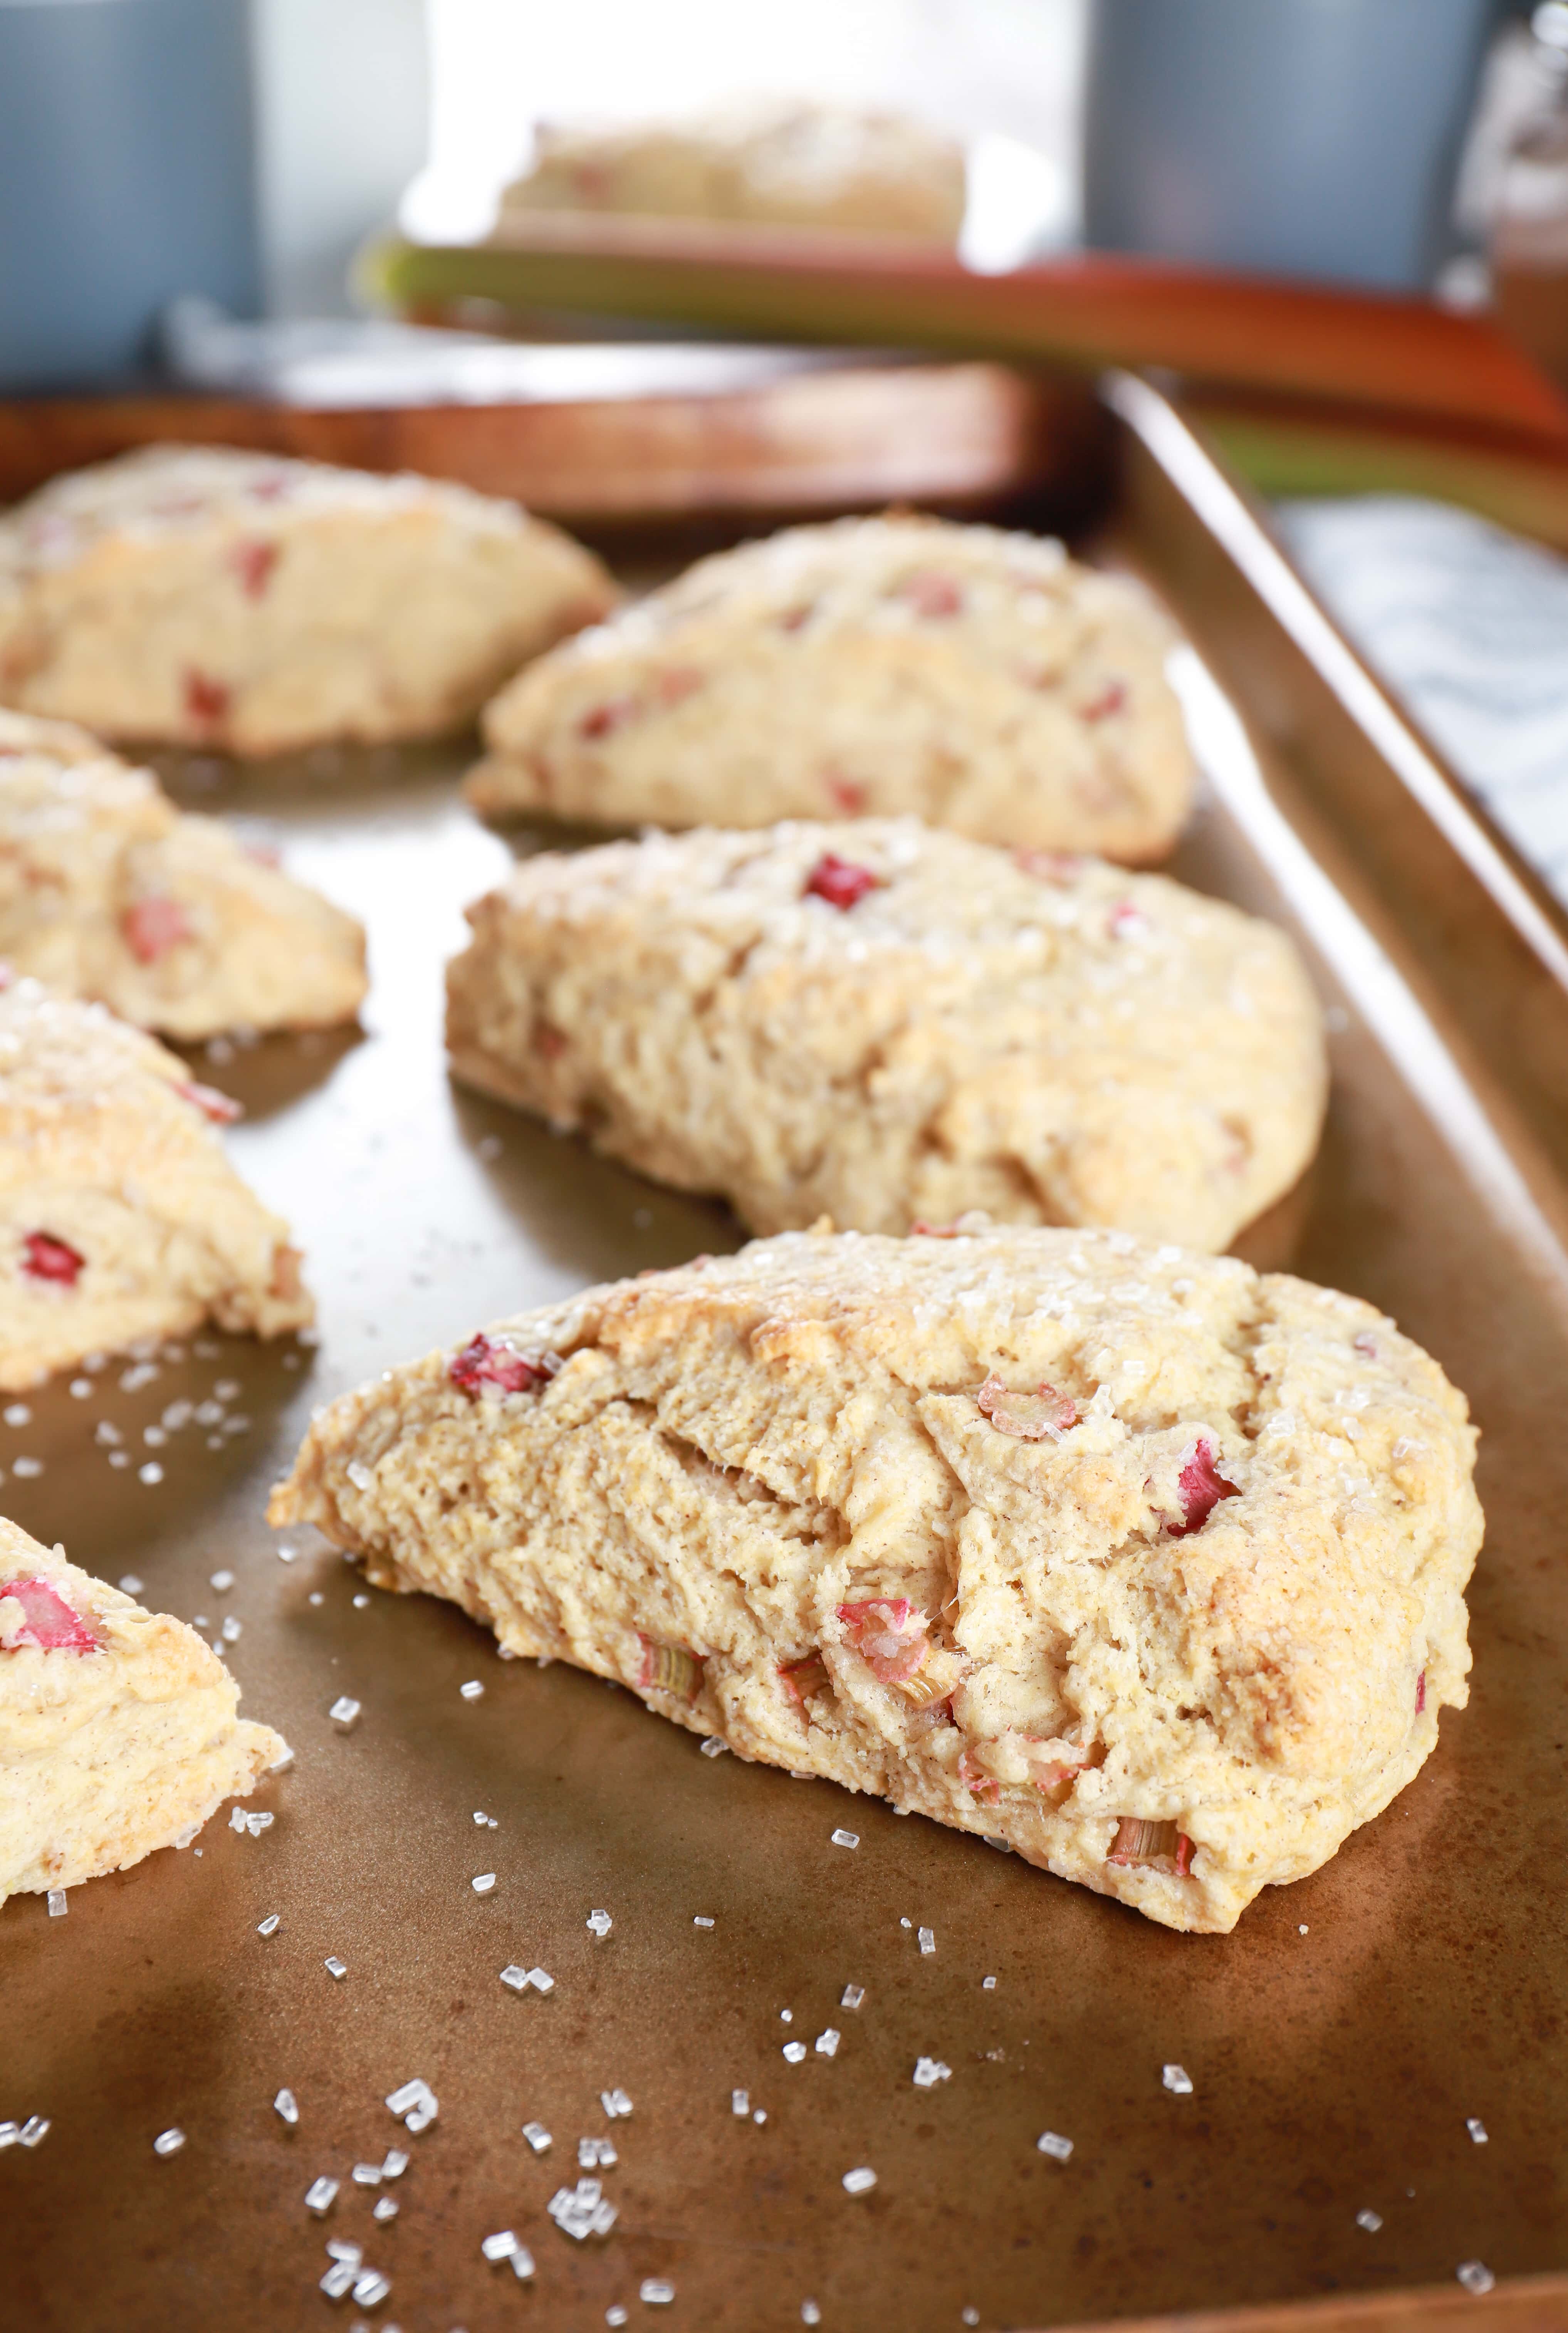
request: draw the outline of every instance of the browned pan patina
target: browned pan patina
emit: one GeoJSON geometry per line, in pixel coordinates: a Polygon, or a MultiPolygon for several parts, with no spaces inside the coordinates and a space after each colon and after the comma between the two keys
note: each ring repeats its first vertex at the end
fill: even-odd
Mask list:
{"type": "Polygon", "coordinates": [[[73,1892],[63,1920],[25,1897],[0,1911],[0,2117],[49,2117],[44,2140],[0,2154],[0,2322],[35,2333],[396,2324],[408,2333],[653,2322],[724,2328],[872,2328],[1042,2327],[1246,2306],[1238,2331],[1534,2333],[1565,2322],[1563,1868],[1568,1842],[1568,1147],[1561,1110],[1568,1024],[1554,915],[1454,817],[1436,830],[1387,727],[1279,602],[1266,540],[1167,406],[1133,384],[1118,390],[1123,480],[1101,543],[1159,579],[1228,690],[1188,675],[1211,784],[1175,871],[1294,926],[1332,1005],[1335,1090],[1324,1153],[1300,1195],[1257,1235],[1306,1272],[1383,1305],[1467,1388],[1480,1422],[1488,1540],[1473,1590],[1474,1695],[1417,1781],[1314,1878],[1260,1900],[1231,1938],[1181,1937],[916,1818],[721,1756],[583,1674],[509,1663],[453,1608],[378,1594],[307,1534],[273,1534],[261,1513],[313,1404],[395,1359],[586,1282],[737,1243],[724,1211],[666,1193],[446,1082],[439,1045],[440,965],[507,852],[457,801],[460,751],[344,761],[314,775],[187,768],[188,797],[260,821],[292,863],[370,923],[374,986],[361,1040],[275,1040],[201,1066],[249,1106],[234,1155],[300,1234],[324,1324],[318,1350],[210,1339],[149,1366],[51,1385],[0,1429],[0,1504],[27,1528],[182,1617],[242,1621],[230,1655],[249,1709],[287,1733],[298,1762],[255,1800],[277,1819],[258,1839],[214,1823],[195,1847],[73,1892]],[[578,2139],[610,2139],[613,2232],[576,2243],[550,2223],[547,2199],[579,2177],[578,2139]],[[328,2237],[357,2243],[391,2287],[372,2307],[319,2295],[328,2237]],[[382,2101],[416,2075],[438,2095],[439,2119],[410,2138],[382,2101]],[[479,2248],[508,2228],[535,2256],[530,2285],[479,2248]],[[378,2188],[351,2178],[398,2144],[410,2166],[378,2188]],[[510,1963],[553,1976],[548,1994],[497,1981],[510,1963]],[[1467,2261],[1500,2280],[1475,2300],[1454,2280],[1467,2261]],[[321,2174],[341,2184],[322,2218],[303,2198],[321,2174]],[[342,1694],[364,1705],[346,1733],[326,1714],[342,1694]],[[910,2079],[920,2056],[951,2069],[929,2088],[910,2079]],[[1046,2129],[1073,2140],[1066,2163],[1037,2151],[1046,2129]],[[645,2279],[674,2285],[667,2309],[639,2298],[645,2279]],[[133,1455],[115,1470],[101,1420],[133,1455]]]}

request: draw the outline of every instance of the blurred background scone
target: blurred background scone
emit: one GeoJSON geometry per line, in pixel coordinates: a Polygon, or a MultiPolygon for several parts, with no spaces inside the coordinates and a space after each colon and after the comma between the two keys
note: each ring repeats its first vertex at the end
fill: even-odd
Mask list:
{"type": "Polygon", "coordinates": [[[680,1188],[723,1194],[755,1231],[805,1227],[825,1212],[841,1227],[894,1233],[981,1209],[1007,1223],[1111,1225],[1217,1251],[1294,1183],[1316,1147],[1327,1088],[1321,1013],[1293,944],[1275,927],[1162,878],[1053,854],[1011,854],[904,820],[647,838],[527,860],[469,913],[475,938],[449,969],[447,1040],[454,1070],[465,1081],[587,1134],[595,1147],[680,1188]]]}
{"type": "Polygon", "coordinates": [[[411,474],[390,477],[236,450],[160,446],[55,479],[0,521],[0,704],[79,722],[117,742],[181,744],[259,756],[332,741],[380,742],[437,734],[461,725],[528,658],[611,608],[619,593],[600,562],[565,534],[505,502],[411,474]]]}
{"type": "Polygon", "coordinates": [[[912,813],[984,840],[1097,852],[1135,863],[1159,859],[1171,846],[1189,808],[1193,773],[1180,709],[1164,675],[1173,629],[1140,585],[1080,566],[1053,541],[921,517],[898,516],[796,528],[715,556],[521,674],[485,712],[488,756],[469,777],[468,796],[480,811],[625,823],[762,825],[779,819],[912,813]]]}

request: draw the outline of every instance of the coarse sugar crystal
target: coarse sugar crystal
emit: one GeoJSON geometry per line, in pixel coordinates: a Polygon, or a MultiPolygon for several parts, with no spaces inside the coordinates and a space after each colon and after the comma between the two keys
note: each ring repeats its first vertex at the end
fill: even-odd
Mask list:
{"type": "Polygon", "coordinates": [[[844,1848],[857,1848],[860,1843],[859,1835],[843,1828],[837,1828],[831,1834],[831,1843],[844,1848]]]}
{"type": "Polygon", "coordinates": [[[828,2027],[817,2037],[813,2046],[816,2053],[830,2058],[836,2056],[842,2037],[837,2030],[828,2027]]]}
{"type": "Polygon", "coordinates": [[[380,2196],[372,2208],[372,2219],[382,2223],[390,2221],[398,2215],[399,2206],[395,2200],[388,2196],[380,2196]]]}
{"type": "Polygon", "coordinates": [[[435,2119],[438,2110],[438,2103],[435,2094],[422,2078],[412,2078],[387,2096],[385,2102],[390,2111],[405,2119],[406,2127],[417,2134],[435,2119]]]}
{"type": "Polygon", "coordinates": [[[255,1838],[260,1836],[274,1823],[275,1817],[273,1812],[265,1810],[251,1810],[245,1815],[244,1827],[250,1837],[255,1838]]]}
{"type": "MultiPolygon", "coordinates": [[[[235,1574],[231,1570],[223,1569],[210,1575],[209,1585],[219,1593],[226,1592],[235,1584],[235,1574]]],[[[173,1407],[183,1407],[188,1417],[189,1414],[188,1405],[176,1405],[164,1413],[164,1425],[176,1426],[185,1422],[184,1418],[176,1418],[173,1414],[173,1407]]]]}
{"type": "Polygon", "coordinates": [[[326,1957],[322,1964],[334,1980],[341,1980],[345,1977],[348,1972],[346,1964],[336,1954],[326,1957]]]}
{"type": "Polygon", "coordinates": [[[333,2261],[348,2264],[356,2272],[363,2261],[363,2248],[356,2242],[343,2238],[328,2239],[323,2249],[333,2261]]]}
{"type": "Polygon", "coordinates": [[[601,1939],[610,1934],[613,1925],[611,1915],[606,1910],[595,1908],[590,1912],[585,1925],[597,1937],[601,1939]]]}
{"type": "Polygon", "coordinates": [[[618,2087],[601,2093],[601,2105],[607,2117],[612,2119],[630,2117],[633,2110],[632,2101],[623,2088],[618,2087]]]}
{"type": "Polygon", "coordinates": [[[993,1974],[989,1974],[982,1978],[982,1989],[988,1990],[996,1990],[997,1982],[996,1977],[993,1974]]]}
{"type": "Polygon", "coordinates": [[[599,2168],[614,2167],[619,2160],[611,2140],[586,2136],[578,2142],[578,2158],[580,2168],[591,2171],[599,2168]]]}
{"type": "Polygon", "coordinates": [[[299,2108],[294,2095],[289,2088],[281,2088],[274,2099],[274,2110],[286,2125],[296,2126],[299,2120],[299,2108]]]}
{"type": "Polygon", "coordinates": [[[1180,2064],[1168,2063],[1162,2067],[1162,2086],[1171,2093],[1183,2096],[1191,2094],[1194,2087],[1190,2077],[1180,2064]]]}
{"type": "Polygon", "coordinates": [[[537,1965],[529,1969],[526,1974],[526,1983],[541,1994],[547,1994],[553,1990],[554,1983],[553,1976],[542,1967],[537,1965]]]}
{"type": "Polygon", "coordinates": [[[225,1643],[232,1644],[237,1642],[243,1632],[243,1623],[236,1616],[229,1615],[223,1619],[219,1634],[225,1643]]]}
{"type": "Polygon", "coordinates": [[[405,2151],[395,2147],[388,2150],[381,2165],[383,2179],[399,2178],[408,2169],[410,2158],[405,2151]]]}
{"type": "Polygon", "coordinates": [[[877,2185],[877,2174],[868,2166],[859,2166],[849,2171],[843,2175],[842,2184],[848,2194],[854,2197],[869,2192],[877,2185]]]}
{"type": "Polygon", "coordinates": [[[68,1912],[67,1891],[62,1888],[54,1888],[47,1891],[47,1913],[51,1918],[65,1916],[68,1912]]]}
{"type": "Polygon", "coordinates": [[[851,2011],[858,2010],[861,2005],[865,1997],[863,1987],[852,1983],[847,1983],[841,1997],[841,2007],[851,2011]]]}
{"type": "Polygon", "coordinates": [[[1364,2208],[1356,2213],[1356,2224],[1366,2232],[1374,2233],[1380,2232],[1383,2224],[1382,2216],[1375,2211],[1369,2208],[1364,2208]]]}
{"type": "Polygon", "coordinates": [[[14,2119],[0,2120],[0,2152],[17,2143],[19,2136],[19,2127],[14,2119]]]}
{"type": "Polygon", "coordinates": [[[356,2267],[348,2261],[334,2261],[324,2273],[319,2281],[319,2288],[330,2299],[338,2300],[346,2297],[352,2288],[357,2272],[356,2267]]]}
{"type": "Polygon", "coordinates": [[[548,2150],[553,2144],[552,2134],[543,2124],[534,2119],[522,2125],[522,2134],[534,2152],[537,2155],[548,2150]]]}
{"type": "Polygon", "coordinates": [[[818,2304],[812,2298],[802,2300],[800,2310],[801,2322],[809,2327],[815,2327],[821,2323],[821,2313],[818,2304]]]}
{"type": "Polygon", "coordinates": [[[475,1701],[483,1696],[485,1690],[483,1683],[477,1680],[468,1680],[459,1687],[460,1696],[467,1701],[475,1701]]]}
{"type": "Polygon", "coordinates": [[[530,2280],[534,2272],[535,2263],[531,2251],[524,2245],[519,2242],[510,2257],[510,2264],[515,2277],[521,2281],[530,2280]]]}
{"type": "Polygon", "coordinates": [[[152,1486],[161,1483],[164,1478],[164,1471],[161,1465],[155,1462],[149,1462],[138,1468],[138,1480],[146,1485],[152,1486]]]}
{"type": "Polygon", "coordinates": [[[329,1708],[327,1714],[330,1720],[342,1730],[346,1731],[352,1727],[361,1714],[361,1703],[349,1695],[340,1695],[329,1708]]]}
{"type": "Polygon", "coordinates": [[[1036,2143],[1037,2150],[1060,2162],[1068,2161],[1073,2151],[1073,2141],[1052,2130],[1042,2133],[1036,2143]]]}
{"type": "Polygon", "coordinates": [[[27,2149],[35,2148],[47,2134],[52,2125],[49,2118],[34,2114],[29,2116],[16,2134],[18,2143],[27,2149]]]}
{"type": "Polygon", "coordinates": [[[1481,2120],[1474,2117],[1467,2118],[1466,2127],[1472,2142],[1477,2145],[1485,2145],[1488,2143],[1488,2135],[1485,2126],[1481,2120]]]}
{"type": "Polygon", "coordinates": [[[357,2185],[375,2187],[380,2184],[383,2175],[380,2165],[377,2163],[360,2162],[354,2165],[351,2174],[352,2182],[357,2185]]]}
{"type": "Polygon", "coordinates": [[[121,1591],[133,1597],[138,1596],[142,1592],[144,1583],[139,1576],[130,1573],[121,1576],[118,1583],[121,1591]]]}
{"type": "Polygon", "coordinates": [[[700,1753],[709,1759],[719,1757],[726,1753],[727,1744],[717,1737],[711,1736],[704,1739],[700,1744],[700,1753]]]}
{"type": "Polygon", "coordinates": [[[912,2077],[914,2086],[928,2089],[951,2078],[951,2068],[943,2061],[922,2056],[917,2059],[912,2077]]]}
{"type": "Polygon", "coordinates": [[[731,2094],[732,2115],[741,2118],[748,2117],[751,2110],[749,2092],[744,2088],[733,2088],[731,2094]]]}
{"type": "Polygon", "coordinates": [[[528,1973],[519,1963],[508,1963],[499,1973],[501,1983],[515,1991],[520,1992],[526,1989],[528,1984],[528,1973]]]}
{"type": "Polygon", "coordinates": [[[495,2262],[508,2259],[517,2249],[518,2239],[513,2230],[507,2229],[488,2235],[481,2241],[480,2251],[487,2261],[495,2262]]]}
{"type": "Polygon", "coordinates": [[[496,1876],[495,1872],[487,1872],[475,1876],[471,1882],[472,1890],[476,1895],[484,1895],[493,1891],[496,1883],[496,1876]]]}
{"type": "Polygon", "coordinates": [[[612,2304],[605,2312],[605,2324],[613,2328],[624,2327],[628,2321],[629,2312],[623,2304],[612,2304]]]}
{"type": "Polygon", "coordinates": [[[794,2064],[803,2061],[808,2053],[804,2043],[797,2040],[792,2040],[783,2045],[782,2053],[786,2061],[794,2064]]]}
{"type": "Polygon", "coordinates": [[[936,1942],[933,1929],[922,1925],[918,1932],[919,1949],[922,1954],[930,1954],[936,1952],[936,1942]]]}
{"type": "Polygon", "coordinates": [[[170,2156],[178,2152],[186,2143],[185,2134],[177,2127],[172,2127],[158,2134],[153,2142],[153,2152],[161,2158],[170,2156]]]}
{"type": "Polygon", "coordinates": [[[258,1925],[256,1933],[265,1937],[269,1936],[275,1933],[280,1924],[280,1916],[277,1913],[268,1914],[258,1925]]]}
{"type": "Polygon", "coordinates": [[[382,2271],[368,2267],[361,2270],[352,2284],[352,2297],[361,2307],[375,2307],[386,2299],[391,2289],[390,2280],[382,2271]]]}
{"type": "Polygon", "coordinates": [[[1456,2271],[1457,2279],[1467,2291],[1476,2296],[1485,2295],[1493,2290],[1496,2280],[1493,2272],[1479,2260],[1472,2260],[1460,2264],[1456,2271]]]}
{"type": "Polygon", "coordinates": [[[646,2278],[640,2284],[640,2298],[645,2304],[656,2306],[667,2305],[675,2299],[676,2288],[671,2281],[658,2278],[646,2278]]]}
{"type": "Polygon", "coordinates": [[[339,2191],[339,2182],[324,2174],[315,2179],[306,2192],[304,2198],[305,2205],[312,2212],[320,2215],[329,2209],[339,2191]]]}
{"type": "Polygon", "coordinates": [[[693,1923],[694,1926],[704,1929],[711,1929],[716,1925],[713,1917],[700,1915],[693,1916],[693,1923]]]}

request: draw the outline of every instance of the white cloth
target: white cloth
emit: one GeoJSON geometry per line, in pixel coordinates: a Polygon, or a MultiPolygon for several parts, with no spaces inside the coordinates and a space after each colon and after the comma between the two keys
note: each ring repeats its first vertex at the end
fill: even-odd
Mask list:
{"type": "Polygon", "coordinates": [[[1275,512],[1284,540],[1304,576],[1373,669],[1402,695],[1412,712],[1516,847],[1568,904],[1568,559],[1458,508],[1410,496],[1284,501],[1275,512]]]}

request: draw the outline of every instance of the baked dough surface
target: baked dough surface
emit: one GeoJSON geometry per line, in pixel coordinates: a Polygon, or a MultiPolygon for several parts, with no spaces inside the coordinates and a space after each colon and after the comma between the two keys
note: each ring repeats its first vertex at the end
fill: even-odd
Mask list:
{"type": "Polygon", "coordinates": [[[727,1257],[594,1290],[382,1376],[321,1413],[269,1511],[274,1523],[314,1522],[382,1585],[451,1597],[515,1653],[564,1657],[629,1685],[658,1711],[746,1756],[822,1775],[1008,1844],[1024,1858],[1182,1930],[1227,1931],[1260,1888],[1309,1874],[1409,1782],[1437,1743],[1438,1709],[1467,1702],[1466,1586],[1482,1535],[1466,1404],[1427,1355],[1358,1299],[1115,1233],[994,1229],[945,1238],[786,1234],[727,1257]]]}
{"type": "Polygon", "coordinates": [[[1162,878],[1053,854],[1012,854],[906,820],[645,837],[571,855],[533,856],[469,911],[473,943],[449,967],[447,1038],[454,1071],[467,1082],[537,1112],[658,1179],[727,1197],[755,1231],[805,1227],[825,1212],[842,1227],[895,1233],[981,1208],[1001,1222],[1109,1224],[1218,1251],[1294,1183],[1316,1147],[1327,1087],[1321,1013],[1292,943],[1275,927],[1162,878]]]}
{"type": "Polygon", "coordinates": [[[505,242],[509,222],[524,223],[541,210],[661,216],[909,235],[953,245],[964,222],[966,164],[958,143],[930,126],[893,112],[775,99],[737,102],[691,117],[607,129],[549,124],[537,126],[533,165],[503,194],[496,239],[505,242]]]}
{"type": "Polygon", "coordinates": [[[354,919],[251,851],[218,821],[178,811],[149,772],[131,768],[79,727],[0,710],[0,962],[66,994],[102,1002],[122,1018],[188,1042],[239,1026],[259,1031],[313,1028],[352,1020],[366,993],[364,932],[354,919]]]}
{"type": "Polygon", "coordinates": [[[486,755],[467,782],[480,811],[621,824],[760,826],[782,819],[911,813],[985,841],[1081,850],[1140,863],[1167,854],[1188,811],[1194,779],[1182,715],[1163,668],[1175,632],[1137,582],[1080,566],[1054,541],[920,517],[895,516],[795,528],[714,556],[522,672],[486,710],[486,755]]]}
{"type": "Polygon", "coordinates": [[[80,723],[116,742],[176,744],[262,756],[332,741],[382,742],[437,734],[459,725],[527,658],[612,607],[619,594],[599,561],[553,526],[460,486],[409,475],[388,476],[221,447],[155,446],[54,479],[0,521],[0,704],[80,723]]]}
{"type": "Polygon", "coordinates": [[[273,1729],[237,1719],[238,1688],[224,1665],[192,1629],[171,1617],[149,1612],[129,1596],[76,1568],[0,1517],[0,1896],[63,1887],[132,1865],[158,1848],[185,1842],[228,1797],[249,1795],[263,1772],[288,1758],[287,1745],[273,1729]]]}
{"type": "Polygon", "coordinates": [[[182,1334],[209,1316],[224,1329],[270,1336],[310,1324],[314,1312],[285,1224],[263,1206],[228,1163],[218,1135],[224,1100],[193,1081],[185,1064],[154,1040],[92,1005],[54,996],[30,979],[0,989],[0,1390],[22,1389],[91,1353],[118,1351],[141,1339],[182,1334]]]}

